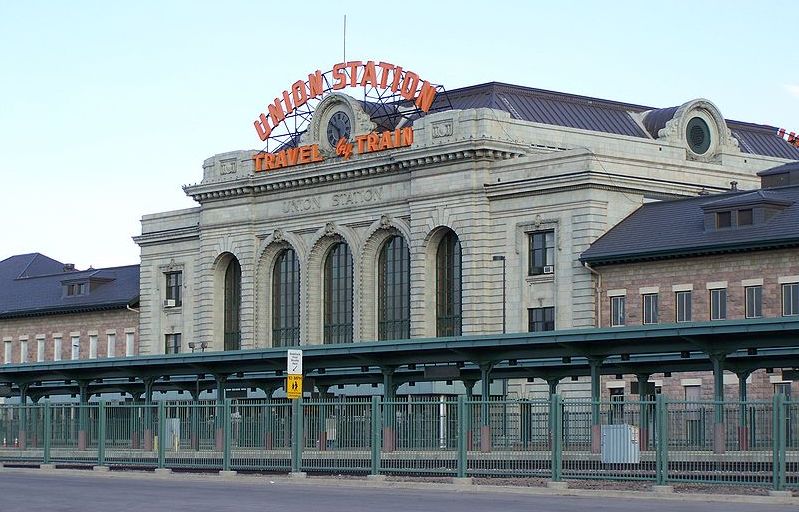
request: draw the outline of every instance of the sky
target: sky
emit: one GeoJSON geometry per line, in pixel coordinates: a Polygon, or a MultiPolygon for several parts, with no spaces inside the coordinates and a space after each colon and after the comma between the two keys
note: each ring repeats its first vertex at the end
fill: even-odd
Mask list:
{"type": "Polygon", "coordinates": [[[139,248],[131,239],[141,231],[140,218],[145,214],[196,206],[181,187],[201,181],[203,159],[230,150],[264,148],[252,125],[266,105],[297,80],[318,69],[328,72],[343,56],[343,17],[347,16],[346,59],[397,63],[448,89],[496,81],[658,107],[675,106],[700,96],[712,100],[727,118],[799,130],[799,55],[795,50],[794,32],[799,11],[794,1],[525,1],[521,0],[364,2],[182,1],[0,1],[0,260],[15,254],[39,252],[82,269],[139,263],[139,248]]]}

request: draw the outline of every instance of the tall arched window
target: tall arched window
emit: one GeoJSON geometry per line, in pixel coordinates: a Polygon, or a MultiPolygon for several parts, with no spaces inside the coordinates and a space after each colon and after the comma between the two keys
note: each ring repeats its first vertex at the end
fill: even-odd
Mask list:
{"type": "Polygon", "coordinates": [[[339,242],[331,248],[325,261],[324,272],[324,344],[353,342],[353,264],[351,254],[347,243],[339,242]]]}
{"type": "Polygon", "coordinates": [[[456,336],[462,334],[462,285],[461,262],[461,248],[458,236],[450,230],[439,243],[436,256],[436,304],[437,336],[456,336]]]}
{"type": "Polygon", "coordinates": [[[380,250],[378,265],[378,336],[379,340],[405,339],[410,337],[410,254],[404,238],[400,236],[393,236],[386,241],[380,250]]]}
{"type": "Polygon", "coordinates": [[[276,261],[272,276],[272,344],[276,347],[299,345],[300,329],[300,273],[298,257],[293,249],[286,249],[281,252],[276,261]]]}
{"type": "Polygon", "coordinates": [[[240,311],[241,301],[241,268],[237,258],[231,258],[225,273],[224,290],[224,350],[237,350],[241,348],[240,311]]]}

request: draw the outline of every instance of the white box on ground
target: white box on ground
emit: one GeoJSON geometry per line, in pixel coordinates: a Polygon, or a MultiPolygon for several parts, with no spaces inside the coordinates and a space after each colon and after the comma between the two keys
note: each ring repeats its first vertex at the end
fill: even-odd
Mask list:
{"type": "Polygon", "coordinates": [[[621,424],[617,425],[601,425],[601,451],[602,463],[619,463],[636,464],[640,463],[639,429],[635,426],[626,424],[621,424]]]}

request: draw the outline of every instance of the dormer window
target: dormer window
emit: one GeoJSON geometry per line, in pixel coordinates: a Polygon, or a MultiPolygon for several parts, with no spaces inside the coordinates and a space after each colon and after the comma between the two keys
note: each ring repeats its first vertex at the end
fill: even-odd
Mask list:
{"type": "Polygon", "coordinates": [[[716,229],[730,228],[732,225],[732,216],[730,211],[726,211],[722,212],[716,212],[716,229]]]}
{"type": "Polygon", "coordinates": [[[80,296],[88,294],[88,283],[84,282],[78,283],[72,283],[65,286],[66,290],[66,296],[80,296]]]}
{"type": "Polygon", "coordinates": [[[737,226],[748,226],[753,225],[753,211],[750,207],[750,209],[742,209],[737,211],[737,226]]]}

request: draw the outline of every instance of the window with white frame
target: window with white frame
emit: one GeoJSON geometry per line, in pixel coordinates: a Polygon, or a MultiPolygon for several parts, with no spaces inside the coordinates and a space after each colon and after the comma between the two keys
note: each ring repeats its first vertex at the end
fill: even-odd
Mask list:
{"type": "Polygon", "coordinates": [[[691,312],[692,298],[692,291],[679,291],[675,292],[676,312],[676,322],[690,322],[692,318],[691,312]]]}
{"type": "Polygon", "coordinates": [[[108,332],[107,335],[107,349],[106,353],[108,358],[116,357],[116,332],[108,332]]]}
{"type": "Polygon", "coordinates": [[[545,231],[539,231],[528,234],[529,240],[529,256],[528,275],[534,275],[548,274],[554,272],[554,230],[549,230],[545,231]]]}
{"type": "Polygon", "coordinates": [[[650,294],[644,294],[642,297],[643,308],[642,309],[642,324],[658,324],[658,293],[652,293],[650,294]]]}
{"type": "Polygon", "coordinates": [[[71,336],[71,360],[78,360],[80,357],[80,336],[71,336]]]}
{"type": "Polygon", "coordinates": [[[786,283],[782,285],[782,316],[790,316],[799,315],[799,283],[786,283]]]}
{"type": "Polygon", "coordinates": [[[4,363],[7,364],[11,364],[12,360],[12,342],[9,340],[5,340],[4,345],[4,363]]]}
{"type": "Polygon", "coordinates": [[[611,314],[611,326],[624,326],[626,323],[626,314],[625,310],[626,302],[626,296],[622,295],[610,296],[611,314]]]}
{"type": "Polygon", "coordinates": [[[757,318],[762,317],[762,286],[759,285],[755,286],[749,286],[745,288],[745,314],[746,318],[757,318]]]}
{"type": "Polygon", "coordinates": [[[710,289],[710,320],[723,320],[727,318],[727,288],[710,289]]]}

